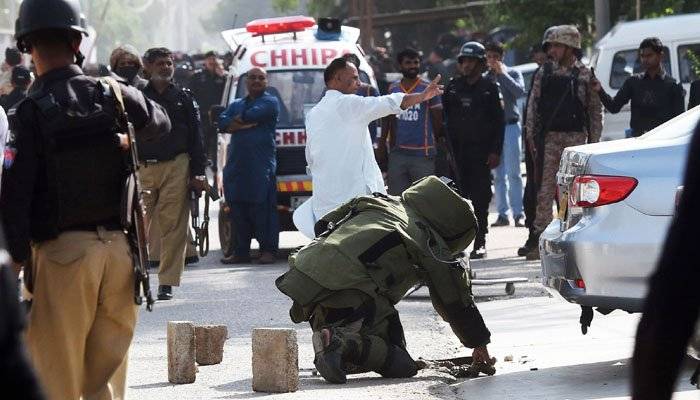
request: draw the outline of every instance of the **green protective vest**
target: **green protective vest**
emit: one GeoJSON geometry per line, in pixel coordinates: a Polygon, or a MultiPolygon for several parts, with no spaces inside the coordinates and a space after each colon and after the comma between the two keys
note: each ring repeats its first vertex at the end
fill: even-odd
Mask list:
{"type": "Polygon", "coordinates": [[[358,307],[361,298],[383,296],[389,299],[392,305],[398,303],[409,289],[419,282],[427,283],[438,299],[437,303],[448,306],[452,304],[473,305],[468,273],[455,262],[456,258],[474,239],[478,227],[470,204],[435,176],[429,176],[416,182],[399,197],[380,195],[357,197],[326,214],[317,225],[327,226],[327,231],[289,257],[290,270],[275,282],[280,290],[295,301],[290,314],[294,322],[308,321],[315,305],[325,299],[332,299],[336,307],[358,307]],[[359,291],[362,296],[352,296],[359,291]]]}

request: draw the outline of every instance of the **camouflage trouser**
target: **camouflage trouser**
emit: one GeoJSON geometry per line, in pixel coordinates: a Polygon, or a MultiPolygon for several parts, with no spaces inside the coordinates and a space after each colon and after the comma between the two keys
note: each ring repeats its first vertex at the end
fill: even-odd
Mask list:
{"type": "Polygon", "coordinates": [[[552,207],[552,203],[557,191],[556,175],[559,168],[560,161],[564,148],[584,144],[586,143],[587,134],[584,132],[547,132],[545,137],[543,155],[543,162],[540,187],[537,196],[536,217],[533,225],[536,232],[540,232],[544,231],[553,218],[552,207]]]}

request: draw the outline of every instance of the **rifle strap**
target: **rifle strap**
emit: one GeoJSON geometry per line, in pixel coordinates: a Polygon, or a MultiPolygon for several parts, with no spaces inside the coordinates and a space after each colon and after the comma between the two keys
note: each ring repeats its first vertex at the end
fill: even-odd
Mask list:
{"type": "Polygon", "coordinates": [[[120,118],[123,122],[127,121],[124,100],[120,85],[118,83],[114,78],[110,77],[101,77],[99,80],[103,83],[108,85],[115,97],[116,101],[116,107],[120,118]]]}

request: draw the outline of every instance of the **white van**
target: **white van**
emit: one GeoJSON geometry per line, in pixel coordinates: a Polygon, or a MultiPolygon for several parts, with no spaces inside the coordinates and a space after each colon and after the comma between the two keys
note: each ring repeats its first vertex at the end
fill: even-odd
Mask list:
{"type": "MultiPolygon", "coordinates": [[[[221,32],[222,36],[233,52],[234,59],[224,92],[222,105],[226,106],[236,99],[247,96],[245,81],[247,71],[253,67],[263,67],[268,73],[268,92],[278,97],[281,108],[277,126],[277,196],[280,230],[296,230],[292,221],[292,212],[311,196],[312,187],[311,178],[306,172],[305,146],[306,134],[304,123],[305,112],[319,102],[325,90],[324,69],[334,59],[348,53],[355,54],[360,60],[359,76],[361,81],[376,88],[377,84],[371,67],[364,57],[364,52],[358,43],[360,29],[347,26],[336,26],[340,31],[319,30],[314,18],[303,16],[291,16],[250,21],[245,27],[221,32]]],[[[226,151],[231,135],[219,134],[218,169],[220,176],[226,159],[226,151]]],[[[222,248],[227,254],[227,238],[222,237],[222,248]]],[[[221,227],[220,236],[225,236],[226,227],[221,227]]]]}
{"type": "MultiPolygon", "coordinates": [[[[700,69],[700,57],[700,13],[697,13],[619,23],[596,44],[589,64],[595,69],[595,73],[607,93],[614,96],[628,77],[642,71],[638,57],[638,47],[642,40],[648,37],[658,37],[665,46],[666,57],[664,61],[664,67],[676,80],[681,82],[686,90],[686,101],[691,81],[699,78],[695,71],[700,69]]],[[[625,130],[629,128],[630,111],[628,103],[618,114],[605,113],[602,140],[620,139],[625,137],[625,130]]]]}

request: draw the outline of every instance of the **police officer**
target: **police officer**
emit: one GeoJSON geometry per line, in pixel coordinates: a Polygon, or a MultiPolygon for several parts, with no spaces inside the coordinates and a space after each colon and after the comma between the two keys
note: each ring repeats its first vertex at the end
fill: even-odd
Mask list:
{"type": "Polygon", "coordinates": [[[491,187],[491,170],[499,165],[504,140],[505,124],[503,103],[498,84],[482,76],[486,66],[486,52],[484,46],[477,42],[468,42],[462,46],[458,59],[462,74],[449,83],[443,96],[443,104],[448,136],[456,163],[458,179],[463,195],[472,201],[478,224],[478,231],[470,258],[479,259],[486,256],[486,234],[488,230],[488,207],[492,196],[491,187]]]}
{"type": "Polygon", "coordinates": [[[110,56],[110,68],[114,73],[126,81],[126,83],[139,89],[143,89],[147,85],[148,81],[140,77],[139,74],[143,67],[140,55],[136,49],[130,45],[123,45],[114,49],[110,56]]]}
{"type": "MultiPolygon", "coordinates": [[[[534,238],[538,238],[553,218],[552,204],[556,194],[556,175],[564,148],[599,141],[602,129],[602,103],[593,90],[592,71],[581,62],[581,36],[576,27],[569,25],[562,25],[548,29],[545,41],[549,58],[534,76],[527,110],[526,133],[526,140],[528,147],[533,153],[535,176],[538,185],[536,215],[531,233],[534,238]]],[[[533,246],[526,255],[527,259],[539,259],[539,247],[533,246]]]]}
{"type": "MultiPolygon", "coordinates": [[[[116,98],[109,86],[96,79],[84,75],[79,65],[83,58],[79,50],[82,37],[87,31],[78,0],[24,0],[20,7],[15,34],[20,50],[31,54],[38,76],[25,99],[12,109],[9,117],[11,133],[6,155],[0,199],[0,213],[5,224],[9,252],[16,272],[24,265],[26,282],[33,298],[26,338],[32,361],[50,399],[111,398],[108,382],[127,354],[135,326],[137,309],[134,303],[134,278],[131,252],[121,224],[121,196],[128,172],[125,163],[125,151],[120,143],[116,98]]],[[[170,129],[169,119],[160,107],[147,100],[135,89],[120,84],[126,111],[139,137],[146,141],[170,129]]]]}
{"type": "Polygon", "coordinates": [[[226,80],[226,76],[217,54],[213,51],[205,53],[204,68],[194,73],[190,79],[188,86],[201,109],[203,113],[202,124],[204,136],[205,148],[212,167],[215,169],[217,164],[217,150],[218,134],[211,121],[209,115],[210,110],[213,105],[220,105],[226,80]]]}
{"type": "Polygon", "coordinates": [[[160,242],[160,255],[158,300],[172,300],[172,286],[179,286],[184,267],[188,238],[188,225],[189,213],[188,188],[200,193],[204,189],[206,180],[205,171],[207,161],[202,142],[199,108],[190,91],[186,89],[181,89],[173,84],[174,63],[171,51],[165,48],[151,48],[144,55],[145,68],[149,77],[149,82],[143,91],[146,96],[164,107],[172,122],[172,130],[168,138],[147,143],[139,143],[139,159],[145,166],[140,173],[146,195],[144,196],[149,222],[158,224],[160,234],[155,234],[156,230],[149,229],[149,254],[158,257],[151,251],[156,240],[160,242]]]}

